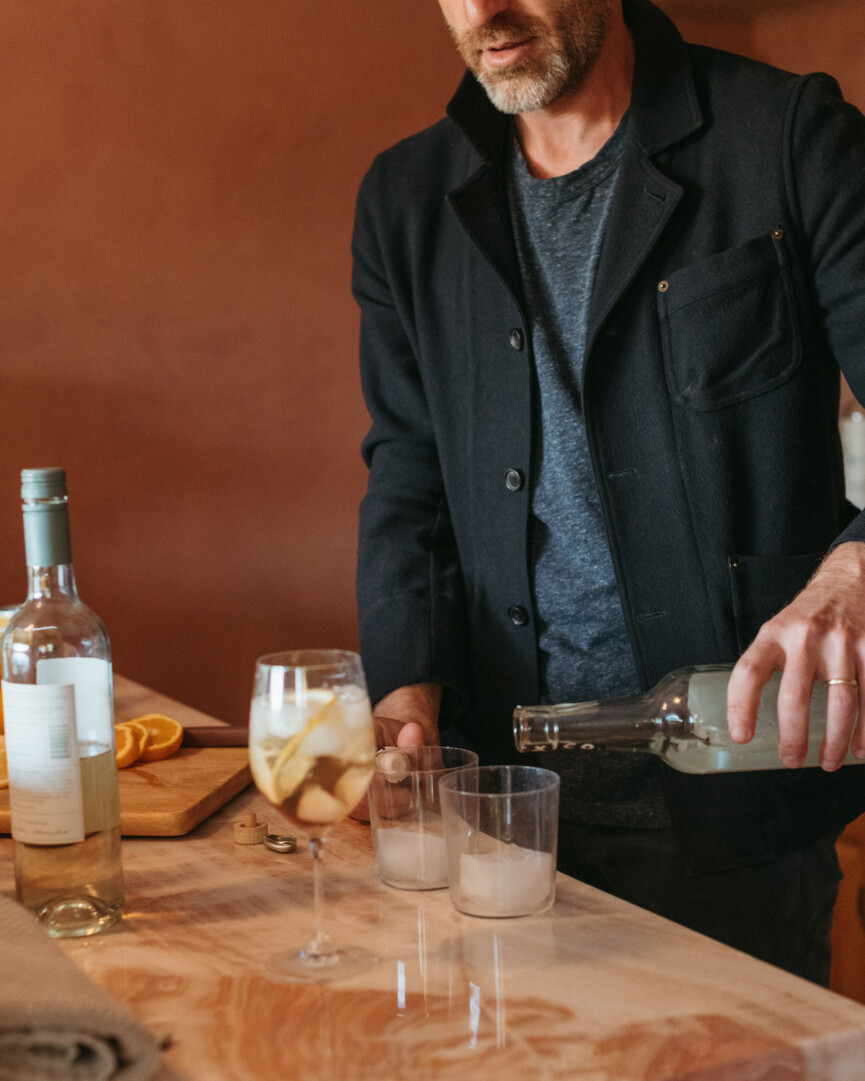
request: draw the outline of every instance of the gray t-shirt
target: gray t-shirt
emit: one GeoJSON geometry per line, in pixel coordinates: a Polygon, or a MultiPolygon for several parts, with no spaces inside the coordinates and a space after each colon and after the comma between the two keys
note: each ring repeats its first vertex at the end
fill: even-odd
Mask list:
{"type": "MultiPolygon", "coordinates": [[[[581,383],[589,306],[609,207],[627,134],[625,119],[596,157],[572,173],[556,178],[532,178],[516,138],[512,154],[509,191],[531,329],[536,382],[529,547],[537,627],[542,699],[548,702],[584,701],[635,692],[639,689],[587,442],[581,383]]],[[[624,753],[595,753],[585,758],[570,752],[541,756],[562,775],[562,816],[594,824],[621,826],[667,826],[657,762],[647,756],[624,753]]]]}

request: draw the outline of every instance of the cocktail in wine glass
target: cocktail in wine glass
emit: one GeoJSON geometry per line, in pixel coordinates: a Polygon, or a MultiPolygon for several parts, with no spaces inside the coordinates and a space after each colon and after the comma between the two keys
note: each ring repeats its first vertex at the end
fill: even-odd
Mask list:
{"type": "Polygon", "coordinates": [[[259,790],[308,837],[313,858],[315,934],[301,949],[283,951],[267,962],[270,975],[286,980],[313,982],[353,976],[375,962],[375,956],[362,948],[334,945],[324,928],[321,858],[326,829],[344,818],[365,795],[374,769],[375,743],[371,709],[360,659],[356,653],[331,650],[303,650],[268,655],[257,659],[250,715],[249,744],[252,775],[259,790]]]}

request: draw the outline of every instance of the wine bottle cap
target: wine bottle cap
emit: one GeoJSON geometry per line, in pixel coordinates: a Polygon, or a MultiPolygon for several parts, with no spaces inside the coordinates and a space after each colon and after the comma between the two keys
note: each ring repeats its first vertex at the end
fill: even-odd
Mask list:
{"type": "Polygon", "coordinates": [[[384,774],[386,780],[390,783],[398,783],[407,777],[411,769],[411,760],[405,752],[396,747],[387,747],[379,751],[376,758],[376,769],[384,774]]]}
{"type": "Polygon", "coordinates": [[[26,560],[29,567],[48,567],[72,563],[67,506],[65,470],[57,468],[42,469],[24,469],[21,474],[21,488],[26,560]]]}
{"type": "Polygon", "coordinates": [[[262,843],[267,835],[267,823],[258,821],[255,812],[247,812],[243,820],[234,824],[234,842],[241,844],[257,844],[262,843]]]}
{"type": "Polygon", "coordinates": [[[60,468],[43,468],[39,469],[24,469],[21,473],[21,493],[22,499],[36,499],[63,498],[67,493],[65,470],[60,468]]]}
{"type": "Polygon", "coordinates": [[[294,853],[297,848],[297,842],[296,838],[290,835],[272,834],[268,834],[264,841],[265,847],[276,852],[283,853],[294,853]]]}

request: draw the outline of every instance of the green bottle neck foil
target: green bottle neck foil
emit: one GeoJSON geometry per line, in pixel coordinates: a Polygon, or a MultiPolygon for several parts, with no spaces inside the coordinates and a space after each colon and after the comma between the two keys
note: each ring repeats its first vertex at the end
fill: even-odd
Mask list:
{"type": "Polygon", "coordinates": [[[22,505],[24,528],[26,561],[28,566],[45,568],[71,564],[72,560],[65,475],[62,469],[35,469],[22,471],[22,505]]]}

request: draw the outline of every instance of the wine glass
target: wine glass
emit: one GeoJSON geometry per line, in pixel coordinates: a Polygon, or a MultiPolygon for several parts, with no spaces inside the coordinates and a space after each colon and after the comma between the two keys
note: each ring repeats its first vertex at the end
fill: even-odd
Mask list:
{"type": "Polygon", "coordinates": [[[327,829],[347,815],[365,794],[374,770],[375,742],[370,703],[359,656],[353,652],[330,650],[301,650],[268,655],[257,659],[250,715],[249,742],[251,771],[258,789],[308,837],[313,860],[315,930],[312,939],[300,949],[283,951],[267,962],[267,972],[278,979],[307,982],[348,978],[368,968],[377,958],[364,948],[335,945],[324,928],[321,858],[327,829]]]}

